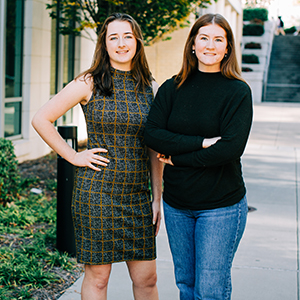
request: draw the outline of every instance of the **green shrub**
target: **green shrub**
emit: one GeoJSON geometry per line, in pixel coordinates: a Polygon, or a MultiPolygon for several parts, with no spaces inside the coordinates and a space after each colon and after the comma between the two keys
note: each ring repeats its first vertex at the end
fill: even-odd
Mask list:
{"type": "MultiPolygon", "coordinates": [[[[33,255],[28,252],[28,247],[21,247],[18,249],[10,249],[10,251],[5,247],[0,248],[0,284],[5,286],[10,285],[18,285],[22,284],[26,286],[34,286],[38,288],[42,288],[44,284],[45,285],[59,280],[59,277],[48,270],[44,270],[45,265],[41,257],[42,256],[33,255]]],[[[43,251],[43,256],[47,255],[47,251],[43,251]]]]}
{"type": "Polygon", "coordinates": [[[254,70],[248,67],[242,67],[242,72],[251,72],[254,70]]]}
{"type": "Polygon", "coordinates": [[[259,64],[259,59],[257,55],[253,54],[243,54],[242,57],[242,61],[243,63],[254,64],[259,64]]]}
{"type": "Polygon", "coordinates": [[[55,179],[47,179],[45,182],[47,189],[51,191],[56,191],[57,187],[57,180],[55,179]]]}
{"type": "Polygon", "coordinates": [[[18,193],[20,188],[20,184],[21,180],[17,164],[18,163],[14,152],[14,148],[12,142],[3,138],[0,138],[0,203],[5,204],[12,201],[18,197],[18,193]]]}
{"type": "Polygon", "coordinates": [[[55,223],[56,219],[56,207],[53,203],[55,199],[52,201],[45,201],[44,197],[40,195],[29,194],[27,197],[23,197],[19,200],[16,200],[14,203],[0,209],[0,214],[1,226],[6,226],[7,229],[11,227],[13,228],[15,227],[24,228],[35,223],[45,223],[50,224],[55,223]]]}
{"type": "Polygon", "coordinates": [[[248,24],[243,26],[243,36],[260,36],[264,34],[264,26],[259,24],[248,24]]]}
{"type": "Polygon", "coordinates": [[[284,30],[286,34],[292,34],[297,31],[296,27],[294,26],[291,27],[284,30]]]}
{"type": "Polygon", "coordinates": [[[251,21],[255,19],[258,19],[263,21],[267,21],[268,19],[268,10],[264,8],[247,8],[243,10],[243,20],[246,21],[251,21]]]}
{"type": "Polygon", "coordinates": [[[260,43],[251,42],[246,44],[245,45],[245,49],[261,49],[262,47],[260,43]]]}
{"type": "Polygon", "coordinates": [[[33,299],[31,295],[33,291],[37,290],[56,283],[61,283],[63,279],[57,274],[57,267],[67,272],[65,274],[71,273],[76,270],[76,261],[65,253],[61,253],[54,248],[56,237],[56,199],[40,195],[31,194],[27,190],[28,195],[17,200],[5,207],[0,207],[0,300],[18,300],[33,299]]]}

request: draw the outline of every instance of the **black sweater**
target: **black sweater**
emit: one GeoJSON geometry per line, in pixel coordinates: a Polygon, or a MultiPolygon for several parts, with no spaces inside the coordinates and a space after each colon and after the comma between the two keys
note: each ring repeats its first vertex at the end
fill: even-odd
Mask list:
{"type": "Polygon", "coordinates": [[[239,80],[224,78],[221,73],[203,73],[196,70],[178,90],[176,87],[173,78],[166,81],[159,89],[148,117],[145,130],[145,144],[162,154],[170,155],[174,166],[166,165],[164,172],[164,201],[175,208],[196,210],[217,208],[233,205],[242,199],[246,191],[242,176],[241,157],[245,148],[252,122],[252,103],[250,87],[245,83],[239,80]],[[221,140],[205,150],[202,146],[203,139],[221,136],[221,140]]]}

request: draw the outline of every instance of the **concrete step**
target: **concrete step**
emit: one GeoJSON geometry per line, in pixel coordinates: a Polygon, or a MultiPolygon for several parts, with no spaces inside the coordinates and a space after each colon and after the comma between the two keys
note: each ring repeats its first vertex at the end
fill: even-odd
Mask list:
{"type": "Polygon", "coordinates": [[[267,84],[266,93],[264,100],[266,102],[300,102],[300,84],[267,84]]]}
{"type": "Polygon", "coordinates": [[[273,42],[268,73],[268,76],[266,90],[263,101],[270,102],[300,102],[300,58],[299,54],[300,44],[300,36],[275,36],[273,42]]]}

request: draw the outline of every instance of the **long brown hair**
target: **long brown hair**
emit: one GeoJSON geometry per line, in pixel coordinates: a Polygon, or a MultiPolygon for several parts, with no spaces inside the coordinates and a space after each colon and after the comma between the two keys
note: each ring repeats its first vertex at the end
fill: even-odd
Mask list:
{"type": "Polygon", "coordinates": [[[147,86],[151,86],[152,81],[152,77],[145,54],[141,29],[137,23],[130,15],[121,13],[112,13],[105,21],[99,33],[94,55],[92,66],[87,70],[80,74],[77,78],[83,75],[85,78],[92,77],[94,86],[94,91],[99,90],[101,95],[108,96],[112,94],[113,87],[112,84],[111,69],[110,58],[106,49],[106,37],[108,24],[114,21],[125,21],[130,23],[134,37],[136,38],[137,44],[135,56],[133,58],[131,64],[131,69],[132,75],[136,82],[135,90],[140,88],[143,89],[147,86]]]}
{"type": "Polygon", "coordinates": [[[236,79],[244,81],[241,76],[241,72],[238,64],[236,56],[235,43],[233,33],[229,24],[223,16],[219,14],[205,14],[198,19],[195,23],[191,29],[185,45],[182,66],[180,72],[176,75],[175,79],[178,89],[185,81],[198,67],[198,60],[195,54],[192,53],[192,47],[195,43],[195,39],[201,27],[206,26],[211,24],[215,24],[223,28],[226,33],[227,45],[227,54],[221,62],[221,72],[223,76],[232,79],[236,79]]]}

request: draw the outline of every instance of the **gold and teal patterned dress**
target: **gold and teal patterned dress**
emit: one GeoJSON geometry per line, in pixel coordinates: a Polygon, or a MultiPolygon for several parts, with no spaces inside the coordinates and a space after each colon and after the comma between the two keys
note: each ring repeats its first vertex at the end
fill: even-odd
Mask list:
{"type": "Polygon", "coordinates": [[[113,81],[113,92],[111,96],[102,96],[94,93],[87,105],[82,106],[87,126],[88,138],[87,149],[98,148],[108,149],[108,154],[98,153],[106,157],[110,160],[107,167],[100,166],[101,171],[95,171],[87,167],[78,167],[76,171],[72,205],[72,213],[75,230],[77,261],[84,264],[108,264],[122,261],[145,260],[151,260],[156,258],[155,236],[155,227],[152,223],[152,209],[148,185],[149,179],[149,161],[143,139],[144,126],[153,98],[152,86],[135,93],[134,89],[135,85],[131,72],[122,71],[111,69],[113,81]]]}

